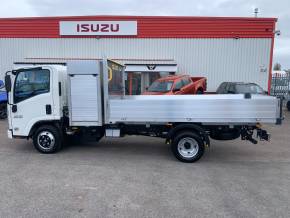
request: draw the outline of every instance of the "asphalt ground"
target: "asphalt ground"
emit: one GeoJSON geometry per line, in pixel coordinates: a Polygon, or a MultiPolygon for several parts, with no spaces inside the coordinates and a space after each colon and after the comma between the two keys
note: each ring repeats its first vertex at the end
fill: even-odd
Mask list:
{"type": "Polygon", "coordinates": [[[6,135],[7,121],[0,121],[0,217],[127,217],[254,217],[290,217],[290,112],[285,112],[286,118],[281,126],[265,126],[272,135],[271,142],[260,142],[257,146],[241,140],[229,141],[212,141],[212,145],[201,160],[192,164],[187,164],[177,161],[171,153],[169,146],[162,139],[134,136],[117,139],[103,139],[99,143],[87,142],[77,143],[64,148],[60,153],[48,155],[38,153],[33,147],[31,141],[21,140],[9,140],[6,135]]]}

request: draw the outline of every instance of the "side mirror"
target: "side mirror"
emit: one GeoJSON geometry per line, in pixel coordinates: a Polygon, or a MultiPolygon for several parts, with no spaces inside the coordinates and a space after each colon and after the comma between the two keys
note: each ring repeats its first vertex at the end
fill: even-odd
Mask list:
{"type": "Polygon", "coordinates": [[[11,91],[11,79],[10,75],[6,75],[5,78],[5,88],[7,92],[7,93],[11,91]]]}

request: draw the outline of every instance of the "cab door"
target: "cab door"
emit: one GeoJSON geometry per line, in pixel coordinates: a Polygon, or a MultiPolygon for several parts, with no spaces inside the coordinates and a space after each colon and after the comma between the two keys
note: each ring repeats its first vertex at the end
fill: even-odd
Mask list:
{"type": "Polygon", "coordinates": [[[52,120],[54,111],[53,110],[52,77],[53,75],[51,69],[37,68],[33,68],[29,69],[26,69],[15,71],[15,80],[13,86],[13,90],[11,98],[10,110],[10,116],[11,128],[14,136],[28,136],[31,129],[33,125],[39,121],[52,120]]]}

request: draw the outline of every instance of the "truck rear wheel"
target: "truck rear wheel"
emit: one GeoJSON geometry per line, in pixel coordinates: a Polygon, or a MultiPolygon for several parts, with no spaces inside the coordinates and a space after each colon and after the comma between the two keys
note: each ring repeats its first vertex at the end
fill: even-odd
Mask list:
{"type": "Polygon", "coordinates": [[[60,150],[62,146],[62,139],[60,131],[55,127],[50,125],[46,125],[38,128],[33,136],[33,140],[34,146],[39,152],[44,153],[54,153],[60,150]]]}
{"type": "Polygon", "coordinates": [[[204,143],[201,137],[195,133],[189,131],[185,131],[177,134],[174,138],[172,142],[171,147],[173,153],[177,159],[183,162],[191,163],[196,161],[200,159],[204,153],[205,147],[204,143]]]}

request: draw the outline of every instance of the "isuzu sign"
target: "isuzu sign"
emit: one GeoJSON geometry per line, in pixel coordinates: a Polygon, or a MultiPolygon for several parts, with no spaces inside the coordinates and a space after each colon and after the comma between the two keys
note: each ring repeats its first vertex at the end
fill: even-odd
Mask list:
{"type": "Polygon", "coordinates": [[[117,35],[115,36],[137,35],[137,21],[60,21],[60,35],[69,36],[75,36],[73,35],[80,36],[84,36],[89,35],[94,36],[100,36],[98,35],[104,36],[117,35]]]}

